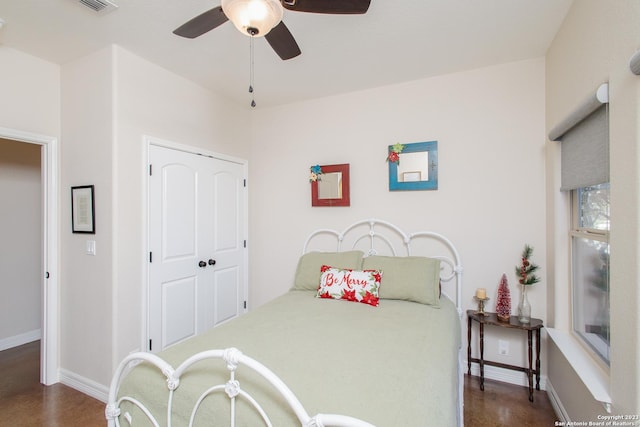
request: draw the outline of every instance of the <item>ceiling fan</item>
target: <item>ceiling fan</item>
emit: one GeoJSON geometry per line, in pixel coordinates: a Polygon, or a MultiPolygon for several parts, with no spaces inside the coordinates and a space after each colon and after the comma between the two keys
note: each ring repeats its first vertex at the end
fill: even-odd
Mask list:
{"type": "Polygon", "coordinates": [[[173,31],[176,35],[188,38],[195,38],[219,26],[230,19],[239,31],[249,36],[256,37],[264,36],[276,53],[284,60],[290,59],[300,55],[301,51],[293,36],[282,20],[284,9],[300,12],[331,14],[363,14],[367,12],[371,0],[221,0],[221,5],[207,11],[195,17],[173,31]]]}

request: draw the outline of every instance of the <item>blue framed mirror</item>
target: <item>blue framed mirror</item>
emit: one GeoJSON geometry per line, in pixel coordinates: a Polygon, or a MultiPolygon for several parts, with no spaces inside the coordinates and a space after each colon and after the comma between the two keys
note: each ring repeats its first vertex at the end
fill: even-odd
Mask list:
{"type": "Polygon", "coordinates": [[[389,147],[388,165],[389,167],[389,191],[438,190],[438,166],[437,141],[430,141],[428,142],[423,142],[404,144],[397,144],[389,147]]]}

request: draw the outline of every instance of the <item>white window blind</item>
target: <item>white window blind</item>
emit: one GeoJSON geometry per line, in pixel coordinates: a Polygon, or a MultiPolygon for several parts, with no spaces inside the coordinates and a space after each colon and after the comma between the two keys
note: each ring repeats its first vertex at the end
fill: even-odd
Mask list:
{"type": "Polygon", "coordinates": [[[549,132],[549,139],[555,141],[561,141],[561,166],[562,170],[561,181],[561,190],[565,191],[609,182],[609,150],[608,101],[608,84],[605,83],[599,87],[595,94],[584,101],[566,118],[549,132]]]}

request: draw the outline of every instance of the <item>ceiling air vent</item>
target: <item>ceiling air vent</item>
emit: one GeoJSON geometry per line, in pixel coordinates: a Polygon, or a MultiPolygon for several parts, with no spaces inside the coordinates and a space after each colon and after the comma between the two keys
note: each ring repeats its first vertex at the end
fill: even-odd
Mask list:
{"type": "Polygon", "coordinates": [[[107,0],[78,0],[79,3],[93,10],[102,14],[107,13],[114,10],[119,6],[107,0]]]}

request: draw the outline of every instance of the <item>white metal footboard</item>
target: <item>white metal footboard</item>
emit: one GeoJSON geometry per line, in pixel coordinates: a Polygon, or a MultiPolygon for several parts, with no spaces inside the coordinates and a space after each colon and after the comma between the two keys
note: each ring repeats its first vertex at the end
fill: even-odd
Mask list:
{"type": "Polygon", "coordinates": [[[240,381],[236,379],[236,370],[239,365],[247,366],[267,380],[287,401],[303,427],[375,427],[370,424],[361,420],[347,416],[332,414],[317,414],[313,417],[308,414],[300,402],[284,382],[265,366],[234,348],[230,348],[223,350],[212,350],[201,352],[192,356],[181,364],[175,369],[165,361],[155,354],[142,352],[132,353],[121,362],[112,379],[105,413],[109,427],[120,427],[120,415],[130,421],[130,414],[121,414],[120,404],[126,401],[139,408],[153,425],[159,427],[160,425],[155,417],[146,407],[140,397],[128,396],[118,396],[120,386],[134,365],[142,361],[148,362],[160,370],[166,378],[166,382],[169,392],[167,406],[167,427],[172,427],[172,406],[174,394],[179,387],[182,375],[195,363],[208,359],[223,359],[230,374],[229,379],[225,384],[212,385],[209,389],[205,390],[195,403],[190,416],[189,426],[193,426],[195,417],[204,399],[211,394],[223,392],[229,397],[231,404],[231,427],[235,427],[235,406],[237,397],[246,399],[263,420],[266,426],[271,427],[272,423],[266,413],[260,405],[249,393],[242,389],[240,381]]]}

